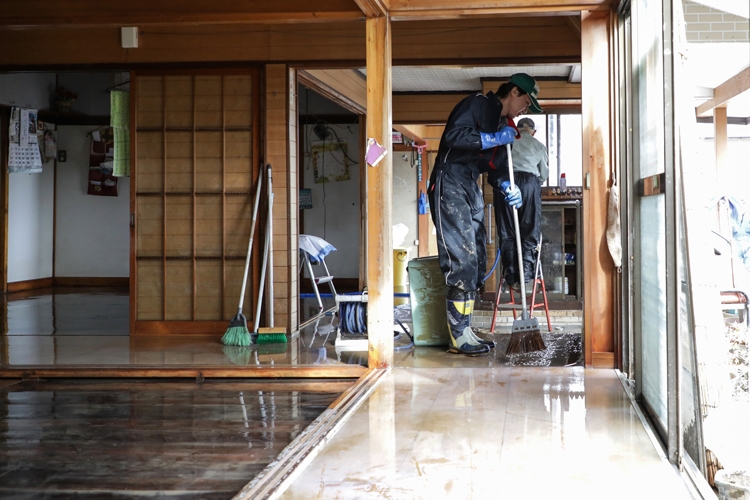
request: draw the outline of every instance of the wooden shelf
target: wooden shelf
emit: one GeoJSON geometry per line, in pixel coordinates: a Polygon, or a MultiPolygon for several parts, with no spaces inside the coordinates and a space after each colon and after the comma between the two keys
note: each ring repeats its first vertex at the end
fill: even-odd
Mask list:
{"type": "Polygon", "coordinates": [[[110,126],[110,115],[89,115],[77,113],[62,113],[53,111],[41,110],[38,113],[38,119],[46,123],[49,123],[57,125],[73,125],[96,126],[110,126]]]}

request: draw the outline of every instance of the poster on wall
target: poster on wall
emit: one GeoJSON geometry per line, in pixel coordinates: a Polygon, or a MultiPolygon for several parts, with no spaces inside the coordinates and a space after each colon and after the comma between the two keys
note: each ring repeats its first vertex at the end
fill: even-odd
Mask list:
{"type": "Polygon", "coordinates": [[[347,145],[346,141],[338,141],[313,144],[311,148],[314,181],[316,184],[349,180],[350,179],[349,160],[347,153],[347,145]]]}
{"type": "Polygon", "coordinates": [[[11,116],[9,126],[9,146],[8,169],[10,173],[42,173],[42,160],[38,146],[37,133],[37,110],[14,108],[11,111],[11,116]]]}
{"type": "Polygon", "coordinates": [[[117,177],[113,176],[114,136],[112,129],[108,127],[91,133],[90,159],[89,164],[88,189],[88,194],[98,196],[117,196],[117,177]]]}

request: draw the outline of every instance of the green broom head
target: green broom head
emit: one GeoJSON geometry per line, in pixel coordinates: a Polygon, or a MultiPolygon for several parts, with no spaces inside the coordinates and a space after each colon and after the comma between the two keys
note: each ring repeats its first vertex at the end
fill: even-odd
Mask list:
{"type": "Polygon", "coordinates": [[[267,344],[262,344],[257,346],[258,361],[265,364],[265,363],[284,362],[286,359],[287,343],[269,343],[267,344]]]}
{"type": "Polygon", "coordinates": [[[222,344],[230,346],[239,346],[246,347],[252,344],[251,338],[247,326],[247,321],[244,315],[238,312],[231,320],[228,328],[221,340],[222,344]]]}
{"type": "Polygon", "coordinates": [[[224,346],[223,351],[227,357],[233,364],[238,365],[249,365],[251,361],[252,357],[252,348],[248,347],[234,346],[224,346]]]}
{"type": "Polygon", "coordinates": [[[267,327],[265,328],[259,328],[258,335],[256,341],[257,344],[283,344],[287,343],[286,328],[275,328],[267,327]]]}

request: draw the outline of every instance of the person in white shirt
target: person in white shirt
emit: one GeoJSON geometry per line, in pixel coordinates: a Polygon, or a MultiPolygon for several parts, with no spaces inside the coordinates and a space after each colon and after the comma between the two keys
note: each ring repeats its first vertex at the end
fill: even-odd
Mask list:
{"type": "MultiPolygon", "coordinates": [[[[519,226],[523,257],[522,277],[517,270],[518,262],[512,208],[503,202],[502,193],[495,192],[495,213],[504,277],[507,283],[515,289],[520,288],[520,278],[529,285],[535,276],[536,250],[540,240],[542,207],[541,200],[541,186],[546,180],[549,174],[548,165],[548,153],[546,147],[534,137],[536,130],[534,122],[529,118],[522,118],[517,125],[521,137],[513,142],[512,153],[514,180],[522,195],[523,204],[518,210],[519,226]]],[[[525,288],[530,291],[530,285],[525,288]]]]}

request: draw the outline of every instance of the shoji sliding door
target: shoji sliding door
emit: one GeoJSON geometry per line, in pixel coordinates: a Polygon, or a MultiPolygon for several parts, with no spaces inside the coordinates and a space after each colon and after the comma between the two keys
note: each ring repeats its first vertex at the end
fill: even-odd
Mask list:
{"type": "MultiPolygon", "coordinates": [[[[256,69],[241,73],[136,74],[133,89],[133,124],[132,222],[131,333],[141,335],[182,334],[221,334],[236,311],[250,230],[254,191],[259,169],[259,77],[256,69]]],[[[257,287],[260,238],[256,227],[254,258],[245,299],[245,312],[252,311],[257,287]]]]}

